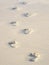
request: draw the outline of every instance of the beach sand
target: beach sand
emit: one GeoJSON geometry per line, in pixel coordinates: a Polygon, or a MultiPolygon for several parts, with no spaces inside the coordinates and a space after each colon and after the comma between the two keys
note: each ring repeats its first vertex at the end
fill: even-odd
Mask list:
{"type": "Polygon", "coordinates": [[[0,0],[0,65],[49,65],[49,0],[39,0],[41,1],[37,0],[0,0]],[[31,53],[38,53],[40,54],[40,58],[36,61],[38,62],[31,62],[29,61],[28,54],[29,54],[31,53]],[[14,48],[9,45],[9,42],[11,42],[15,41],[19,43],[17,45],[15,42],[15,45],[12,43],[12,46],[14,46],[14,48]],[[23,32],[21,31],[25,29],[29,29],[27,30],[31,29],[30,30],[27,34],[24,34],[24,30],[23,32]],[[12,23],[10,22],[16,22],[14,23],[10,24],[12,23]],[[31,33],[31,34],[28,33],[32,32],[31,33]]]}

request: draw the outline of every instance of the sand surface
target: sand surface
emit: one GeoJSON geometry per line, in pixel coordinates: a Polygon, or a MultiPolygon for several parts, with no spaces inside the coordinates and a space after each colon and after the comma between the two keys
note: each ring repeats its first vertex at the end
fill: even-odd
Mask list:
{"type": "Polygon", "coordinates": [[[39,0],[41,1],[37,0],[0,0],[0,65],[49,65],[49,0],[39,0]],[[32,62],[28,61],[28,54],[31,53],[35,53],[33,52],[38,52],[40,55],[40,59],[36,62],[32,62]],[[11,41],[15,41],[19,43],[15,45],[14,44],[14,48],[10,47],[10,45],[8,43],[11,41]],[[25,33],[21,31],[24,29],[30,29],[29,33],[27,34],[23,34],[25,33]],[[11,23],[11,22],[15,22],[16,23],[11,23]],[[26,3],[22,3],[22,1],[24,2],[26,3]],[[26,13],[27,13],[29,14],[26,15],[26,13]],[[25,14],[25,17],[24,15],[25,14]],[[29,34],[30,33],[32,34],[29,34]]]}

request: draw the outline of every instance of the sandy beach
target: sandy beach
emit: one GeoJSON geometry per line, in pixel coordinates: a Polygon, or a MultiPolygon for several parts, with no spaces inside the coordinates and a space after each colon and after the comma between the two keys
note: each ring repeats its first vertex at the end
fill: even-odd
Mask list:
{"type": "Polygon", "coordinates": [[[41,1],[37,0],[0,0],[0,65],[49,65],[49,0],[39,0],[41,1]],[[34,58],[35,59],[38,58],[38,60],[33,62],[34,58]],[[37,55],[36,52],[37,53],[39,53],[38,57],[37,55]],[[31,57],[28,56],[32,55],[31,56],[31,57]],[[35,52],[35,56],[34,54],[35,52]],[[40,54],[40,58],[39,56],[40,54]]]}

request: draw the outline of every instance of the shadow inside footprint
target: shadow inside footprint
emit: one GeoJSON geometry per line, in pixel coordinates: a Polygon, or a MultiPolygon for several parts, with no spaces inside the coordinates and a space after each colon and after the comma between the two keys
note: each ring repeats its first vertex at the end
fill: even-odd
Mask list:
{"type": "Polygon", "coordinates": [[[15,42],[15,41],[11,42],[8,43],[10,47],[14,48],[15,42]]]}
{"type": "Polygon", "coordinates": [[[22,32],[21,33],[25,34],[29,34],[30,30],[28,29],[24,29],[20,31],[22,32]]]}
{"type": "Polygon", "coordinates": [[[16,26],[16,21],[13,21],[9,23],[13,26],[16,26]]]}
{"type": "Polygon", "coordinates": [[[23,13],[22,16],[27,17],[29,17],[30,16],[28,12],[27,13],[23,13]]]}
{"type": "Polygon", "coordinates": [[[21,2],[19,2],[19,4],[26,5],[28,3],[24,1],[21,2]]]}
{"type": "Polygon", "coordinates": [[[16,7],[12,7],[11,10],[16,10],[18,8],[16,7]]]}

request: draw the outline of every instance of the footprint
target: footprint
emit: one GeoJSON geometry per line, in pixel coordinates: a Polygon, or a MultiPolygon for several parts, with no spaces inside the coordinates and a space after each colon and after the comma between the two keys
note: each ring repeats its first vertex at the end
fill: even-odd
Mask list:
{"type": "Polygon", "coordinates": [[[28,61],[33,62],[37,61],[40,57],[40,54],[38,53],[30,53],[28,56],[28,61]]]}
{"type": "Polygon", "coordinates": [[[22,16],[25,17],[29,17],[31,15],[27,12],[25,13],[23,13],[22,16]]]}
{"type": "Polygon", "coordinates": [[[8,42],[8,43],[11,48],[16,48],[20,47],[19,43],[15,41],[12,41],[8,42]]]}
{"type": "Polygon", "coordinates": [[[20,1],[19,4],[24,5],[26,5],[28,3],[24,1],[20,1]]]}
{"type": "Polygon", "coordinates": [[[22,29],[21,32],[25,34],[32,34],[32,32],[35,32],[33,30],[29,28],[24,28],[26,29],[22,29]]]}
{"type": "Polygon", "coordinates": [[[12,26],[19,26],[20,24],[20,22],[18,21],[12,21],[8,23],[12,26]]]}
{"type": "Polygon", "coordinates": [[[9,25],[16,26],[16,21],[13,21],[9,23],[11,24],[9,25]]]}
{"type": "Polygon", "coordinates": [[[18,8],[16,7],[12,7],[11,10],[16,10],[18,8]]]}

